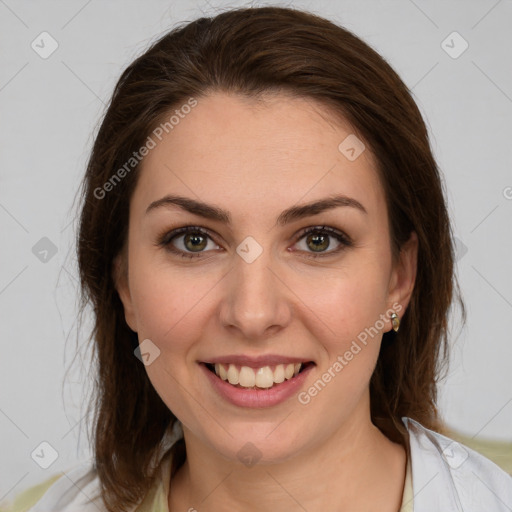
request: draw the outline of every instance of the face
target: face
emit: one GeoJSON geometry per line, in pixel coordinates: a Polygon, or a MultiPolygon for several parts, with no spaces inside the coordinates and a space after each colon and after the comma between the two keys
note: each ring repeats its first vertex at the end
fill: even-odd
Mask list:
{"type": "Polygon", "coordinates": [[[370,150],[364,150],[357,158],[337,148],[354,130],[349,124],[331,119],[326,110],[312,100],[276,96],[261,104],[238,96],[217,93],[204,98],[145,156],[130,206],[126,275],[120,271],[121,255],[116,261],[116,286],[124,305],[126,321],[145,345],[149,364],[145,367],[152,384],[166,405],[183,423],[186,441],[193,439],[206,449],[236,461],[248,441],[257,448],[263,462],[285,460],[309,449],[337,434],[369,422],[369,381],[376,364],[383,332],[391,330],[390,314],[392,310],[403,316],[414,284],[416,249],[413,238],[395,266],[392,261],[385,195],[370,150]],[[235,386],[215,375],[204,363],[221,362],[235,386]],[[329,208],[300,208],[306,205],[338,196],[346,199],[329,208]],[[288,363],[304,363],[296,376],[279,383],[288,363]],[[190,199],[180,205],[163,198],[173,195],[190,199]],[[192,201],[209,205],[189,212],[192,201]],[[176,232],[189,225],[190,232],[176,232]]]}

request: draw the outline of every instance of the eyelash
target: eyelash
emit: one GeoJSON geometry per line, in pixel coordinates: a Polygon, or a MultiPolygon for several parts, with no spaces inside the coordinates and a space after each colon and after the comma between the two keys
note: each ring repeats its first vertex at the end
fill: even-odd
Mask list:
{"type": "MultiPolygon", "coordinates": [[[[191,253],[185,252],[174,247],[171,242],[180,235],[185,235],[191,233],[204,235],[216,243],[207,231],[197,226],[186,226],[165,233],[158,238],[157,245],[181,257],[189,259],[200,258],[205,252],[191,253]]],[[[301,232],[295,243],[296,243],[306,236],[311,233],[325,234],[333,237],[342,244],[336,249],[328,252],[320,253],[311,253],[308,257],[313,258],[326,257],[340,252],[346,248],[353,246],[353,242],[348,236],[341,232],[327,226],[315,226],[307,228],[301,232]]]]}

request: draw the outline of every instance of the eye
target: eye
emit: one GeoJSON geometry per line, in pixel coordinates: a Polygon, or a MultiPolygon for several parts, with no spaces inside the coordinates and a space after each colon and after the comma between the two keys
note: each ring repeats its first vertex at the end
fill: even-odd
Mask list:
{"type": "Polygon", "coordinates": [[[174,230],[166,234],[159,239],[158,245],[164,247],[171,252],[182,257],[191,259],[192,258],[201,257],[201,254],[208,245],[208,240],[212,240],[208,232],[201,228],[196,226],[186,226],[174,230]],[[182,246],[177,248],[174,244],[174,240],[181,241],[177,245],[182,246]]]}
{"type": "Polygon", "coordinates": [[[326,226],[314,227],[308,228],[302,232],[299,238],[299,243],[303,238],[307,249],[308,248],[313,248],[313,254],[306,256],[315,258],[327,256],[338,253],[345,248],[353,245],[352,240],[346,235],[340,231],[326,226]],[[334,250],[326,251],[331,245],[329,238],[335,238],[339,245],[334,250]]]}
{"type": "MultiPolygon", "coordinates": [[[[220,248],[213,240],[209,232],[197,226],[185,226],[166,233],[158,238],[157,245],[164,247],[170,252],[182,257],[190,259],[200,257],[207,251],[210,240],[215,248],[220,248]]],[[[296,245],[304,239],[306,249],[303,250],[309,253],[307,257],[315,258],[328,256],[340,252],[345,248],[354,245],[349,237],[340,231],[326,226],[309,227],[302,231],[297,240],[296,245]],[[334,250],[326,251],[331,245],[330,238],[336,239],[338,245],[334,250]],[[307,249],[314,249],[311,251],[307,249]]]]}

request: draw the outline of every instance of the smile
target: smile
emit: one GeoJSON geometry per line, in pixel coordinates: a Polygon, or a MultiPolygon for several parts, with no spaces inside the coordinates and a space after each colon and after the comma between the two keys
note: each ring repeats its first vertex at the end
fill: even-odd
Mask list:
{"type": "Polygon", "coordinates": [[[295,363],[268,365],[257,368],[229,363],[206,363],[207,368],[214,373],[220,378],[233,386],[241,388],[266,389],[272,388],[274,385],[283,383],[285,380],[289,380],[296,376],[309,365],[314,363],[310,362],[304,363],[295,363]]]}

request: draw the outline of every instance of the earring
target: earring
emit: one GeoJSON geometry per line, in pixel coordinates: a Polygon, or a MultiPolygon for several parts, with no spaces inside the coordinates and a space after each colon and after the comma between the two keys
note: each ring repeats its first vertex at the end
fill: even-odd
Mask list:
{"type": "Polygon", "coordinates": [[[395,332],[397,332],[399,329],[400,324],[400,320],[398,316],[395,312],[393,312],[390,317],[392,322],[392,327],[395,332]]]}

